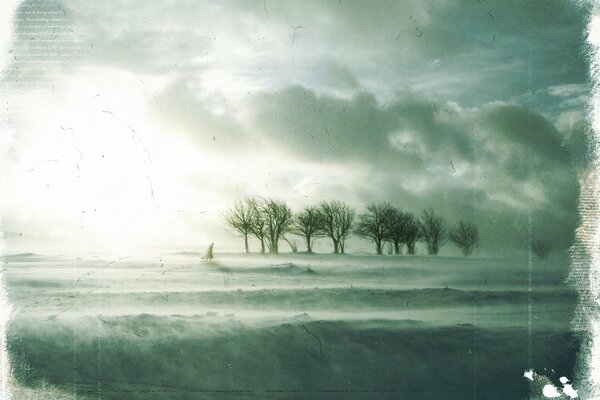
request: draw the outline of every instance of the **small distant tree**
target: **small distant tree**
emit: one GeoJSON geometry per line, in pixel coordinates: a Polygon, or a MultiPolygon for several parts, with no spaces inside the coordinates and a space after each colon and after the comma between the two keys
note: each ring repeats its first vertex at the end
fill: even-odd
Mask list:
{"type": "Polygon", "coordinates": [[[404,213],[404,234],[403,241],[407,248],[407,254],[411,255],[415,255],[415,248],[416,244],[421,237],[421,231],[419,222],[416,216],[412,213],[404,213]]]}
{"type": "Polygon", "coordinates": [[[449,234],[449,238],[456,246],[462,250],[464,256],[468,256],[472,254],[473,250],[478,246],[479,242],[479,237],[478,230],[477,226],[470,222],[460,220],[450,231],[449,234]]]}
{"type": "Polygon", "coordinates": [[[383,202],[379,203],[371,203],[366,207],[367,211],[359,216],[355,229],[356,234],[375,243],[376,251],[378,255],[382,254],[383,245],[385,240],[390,237],[390,228],[393,216],[394,209],[389,202],[383,202]]]}
{"type": "Polygon", "coordinates": [[[351,233],[352,228],[355,216],[355,211],[351,207],[344,203],[339,201],[323,201],[318,208],[320,221],[323,234],[332,239],[335,254],[344,254],[345,250],[345,242],[351,233]]]}
{"type": "Polygon", "coordinates": [[[252,230],[251,211],[247,204],[239,202],[224,212],[223,218],[227,227],[244,239],[245,252],[249,254],[248,237],[252,230]]]}
{"type": "Polygon", "coordinates": [[[436,215],[433,209],[427,209],[422,212],[420,220],[420,235],[425,243],[429,255],[437,255],[440,249],[447,241],[447,237],[448,235],[445,222],[441,217],[436,215]]]}
{"type": "Polygon", "coordinates": [[[270,253],[274,254],[278,254],[278,243],[285,233],[289,232],[292,226],[293,216],[291,209],[284,203],[286,202],[270,199],[263,199],[258,202],[258,206],[259,212],[265,222],[264,229],[266,234],[267,244],[270,253]]]}
{"type": "Polygon", "coordinates": [[[531,251],[541,260],[545,259],[549,254],[551,252],[552,248],[550,244],[544,240],[540,239],[535,239],[531,241],[531,251]]]}
{"type": "Polygon", "coordinates": [[[255,237],[259,240],[261,248],[260,253],[263,254],[265,253],[266,230],[266,222],[263,215],[261,211],[261,201],[253,198],[247,201],[247,204],[250,215],[250,230],[255,237]]]}
{"type": "Polygon", "coordinates": [[[292,233],[302,237],[306,243],[308,253],[312,253],[312,245],[315,238],[323,235],[321,215],[318,208],[314,207],[307,207],[295,216],[293,223],[292,233]]]}

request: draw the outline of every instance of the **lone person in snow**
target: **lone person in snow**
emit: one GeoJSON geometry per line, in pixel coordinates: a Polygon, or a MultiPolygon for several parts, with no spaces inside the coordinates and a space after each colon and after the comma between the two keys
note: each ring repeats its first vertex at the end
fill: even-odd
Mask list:
{"type": "Polygon", "coordinates": [[[213,258],[213,249],[214,243],[210,243],[209,247],[207,249],[202,257],[202,259],[207,260],[212,260],[213,258]]]}

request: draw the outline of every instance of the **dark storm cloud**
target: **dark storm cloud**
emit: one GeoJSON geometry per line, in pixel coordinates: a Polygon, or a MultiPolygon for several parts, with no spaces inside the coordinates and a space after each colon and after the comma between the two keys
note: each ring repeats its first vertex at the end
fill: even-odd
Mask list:
{"type": "Polygon", "coordinates": [[[526,224],[528,214],[539,216],[536,220],[546,228],[552,227],[557,240],[567,244],[576,222],[575,212],[578,193],[577,177],[571,163],[568,148],[563,145],[563,135],[545,118],[518,105],[502,103],[490,103],[476,109],[463,109],[452,103],[435,104],[410,93],[404,93],[392,102],[380,105],[371,93],[361,92],[348,99],[316,94],[307,88],[295,86],[277,92],[258,95],[249,100],[252,118],[246,128],[262,139],[315,163],[327,159],[336,159],[350,168],[354,165],[368,165],[373,176],[366,182],[353,182],[353,189],[361,194],[363,202],[390,200],[417,211],[428,205],[444,209],[454,220],[473,214],[483,221],[489,236],[500,235],[514,244],[527,242],[528,229],[510,233],[516,223],[526,224]]]}
{"type": "Polygon", "coordinates": [[[301,86],[292,86],[277,92],[260,94],[248,100],[247,105],[251,111],[251,121],[253,129],[262,136],[275,143],[286,144],[298,151],[316,157],[327,157],[370,156],[375,152],[388,147],[386,135],[394,126],[394,120],[378,107],[375,97],[369,93],[359,93],[348,100],[329,96],[319,96],[313,91],[301,86]]]}
{"type": "Polygon", "coordinates": [[[553,125],[542,116],[517,105],[502,103],[490,103],[478,109],[463,109],[453,103],[436,103],[409,93],[399,93],[393,101],[380,104],[372,93],[362,91],[348,99],[327,95],[318,95],[310,89],[300,86],[292,86],[278,91],[259,94],[250,98],[246,105],[250,109],[252,129],[272,141],[287,145],[315,158],[327,155],[338,157],[361,157],[378,160],[381,156],[413,153],[434,154],[440,153],[471,162],[479,155],[489,157],[494,154],[515,157],[523,151],[528,153],[527,162],[534,168],[547,161],[563,164],[568,161],[567,154],[561,146],[562,136],[553,125]]]}

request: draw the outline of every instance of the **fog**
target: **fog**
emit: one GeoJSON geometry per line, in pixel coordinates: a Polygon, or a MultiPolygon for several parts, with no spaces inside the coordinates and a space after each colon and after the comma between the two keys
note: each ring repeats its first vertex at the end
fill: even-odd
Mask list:
{"type": "Polygon", "coordinates": [[[40,390],[43,382],[66,398],[101,395],[105,398],[160,398],[166,390],[172,398],[186,398],[190,393],[202,392],[206,398],[221,398],[231,391],[242,391],[247,398],[302,398],[309,392],[320,398],[362,398],[360,394],[378,391],[378,398],[397,398],[407,386],[414,393],[411,398],[462,398],[474,389],[461,385],[477,381],[478,390],[492,398],[519,398],[529,390],[521,376],[530,356],[539,367],[553,368],[557,377],[572,374],[578,339],[569,332],[578,296],[564,282],[568,264],[558,256],[531,264],[532,287],[528,282],[529,264],[518,259],[454,258],[450,257],[305,254],[257,255],[217,254],[214,261],[203,262],[195,252],[154,257],[88,260],[30,254],[7,256],[5,266],[10,299],[17,311],[10,329],[10,347],[19,390],[40,390]],[[428,386],[435,383],[436,392],[428,386]]]}

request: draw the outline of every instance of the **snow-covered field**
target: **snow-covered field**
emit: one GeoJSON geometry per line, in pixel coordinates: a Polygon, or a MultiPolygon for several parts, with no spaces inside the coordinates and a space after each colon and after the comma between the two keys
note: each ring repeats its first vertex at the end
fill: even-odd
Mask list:
{"type": "Polygon", "coordinates": [[[568,270],[567,260],[528,263],[527,257],[506,260],[395,256],[292,254],[275,256],[219,254],[212,263],[202,263],[199,254],[183,253],[151,257],[124,257],[112,259],[78,259],[28,254],[5,256],[5,275],[10,298],[17,311],[8,333],[16,386],[22,398],[51,398],[156,399],[288,399],[526,399],[530,390],[522,373],[530,367],[557,382],[560,376],[572,376],[579,340],[569,331],[577,296],[564,281],[568,270]]]}

